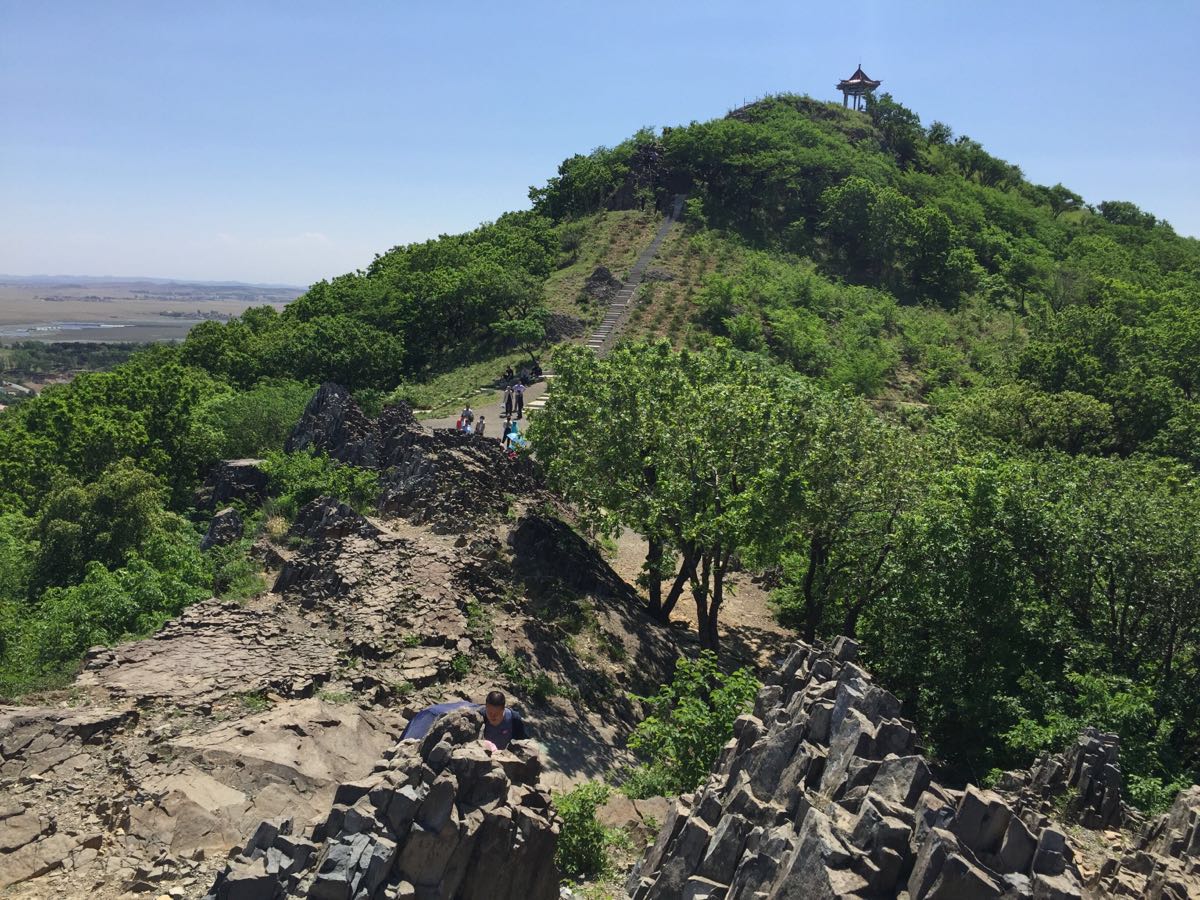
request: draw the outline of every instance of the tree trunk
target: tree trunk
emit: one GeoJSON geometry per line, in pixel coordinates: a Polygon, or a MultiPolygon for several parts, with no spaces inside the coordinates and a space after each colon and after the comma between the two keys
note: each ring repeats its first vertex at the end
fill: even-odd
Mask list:
{"type": "Polygon", "coordinates": [[[711,566],[712,556],[707,552],[701,557],[699,577],[697,577],[694,568],[691,580],[692,591],[697,613],[697,630],[702,649],[708,649],[706,642],[710,635],[708,598],[710,582],[712,571],[711,566]]]}
{"type": "Polygon", "coordinates": [[[662,605],[663,622],[669,621],[669,617],[680,597],[684,588],[695,572],[695,558],[686,551],[679,571],[666,599],[662,605]]]}
{"type": "Polygon", "coordinates": [[[700,633],[701,648],[719,652],[719,613],[723,600],[723,591],[725,574],[728,566],[729,553],[716,553],[713,576],[713,586],[711,598],[703,626],[700,633]]]}
{"type": "Polygon", "coordinates": [[[825,551],[823,542],[820,537],[814,536],[810,542],[808,558],[808,564],[803,584],[803,591],[806,612],[805,629],[805,640],[811,644],[815,639],[822,615],[822,602],[814,589],[814,585],[817,569],[824,564],[825,551]]]}
{"type": "Polygon", "coordinates": [[[663,556],[663,542],[660,538],[649,537],[645,566],[647,580],[648,602],[648,611],[651,617],[659,621],[666,621],[663,613],[661,597],[661,568],[663,556]]]}

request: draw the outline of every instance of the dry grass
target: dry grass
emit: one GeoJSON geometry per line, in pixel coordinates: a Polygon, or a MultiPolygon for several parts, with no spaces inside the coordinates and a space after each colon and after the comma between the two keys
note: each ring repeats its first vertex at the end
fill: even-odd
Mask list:
{"type": "Polygon", "coordinates": [[[566,265],[551,274],[545,285],[545,297],[551,310],[576,316],[591,321],[600,319],[601,309],[581,301],[583,285],[587,277],[599,266],[606,266],[618,279],[624,279],[638,256],[652,239],[661,218],[655,211],[630,210],[602,212],[581,220],[576,226],[582,234],[579,245],[572,253],[573,259],[566,265]]]}
{"type": "Polygon", "coordinates": [[[643,339],[667,338],[675,348],[690,346],[698,295],[708,275],[721,269],[723,263],[720,257],[692,239],[682,226],[676,226],[668,236],[651,267],[665,271],[674,276],[672,281],[646,281],[639,292],[637,302],[624,333],[628,338],[643,339]]]}

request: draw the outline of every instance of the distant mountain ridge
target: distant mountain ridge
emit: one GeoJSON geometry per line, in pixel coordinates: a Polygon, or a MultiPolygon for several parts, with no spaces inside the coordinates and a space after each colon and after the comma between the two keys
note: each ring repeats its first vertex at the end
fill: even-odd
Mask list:
{"type": "Polygon", "coordinates": [[[305,286],[280,283],[245,282],[234,280],[200,280],[176,278],[160,278],[141,276],[41,275],[13,275],[0,273],[0,283],[17,284],[59,284],[67,282],[79,284],[157,284],[190,285],[209,287],[247,287],[294,290],[298,293],[305,291],[305,286]]]}

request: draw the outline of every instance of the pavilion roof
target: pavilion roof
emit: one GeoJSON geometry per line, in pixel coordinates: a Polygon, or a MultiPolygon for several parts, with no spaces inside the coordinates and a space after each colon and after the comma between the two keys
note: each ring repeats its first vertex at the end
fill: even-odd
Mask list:
{"type": "Polygon", "coordinates": [[[883,82],[875,80],[869,78],[859,65],[854,72],[849,78],[839,82],[838,87],[840,89],[844,86],[860,86],[873,88],[878,86],[883,82]]]}

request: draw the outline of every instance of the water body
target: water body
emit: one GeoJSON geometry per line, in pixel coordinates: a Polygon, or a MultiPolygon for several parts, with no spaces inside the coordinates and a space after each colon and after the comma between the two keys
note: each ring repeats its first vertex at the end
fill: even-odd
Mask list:
{"type": "Polygon", "coordinates": [[[51,342],[78,341],[141,341],[182,340],[193,325],[199,324],[202,319],[175,319],[162,317],[155,319],[145,319],[110,322],[50,321],[24,323],[8,323],[0,325],[0,342],[34,340],[51,342]]]}

